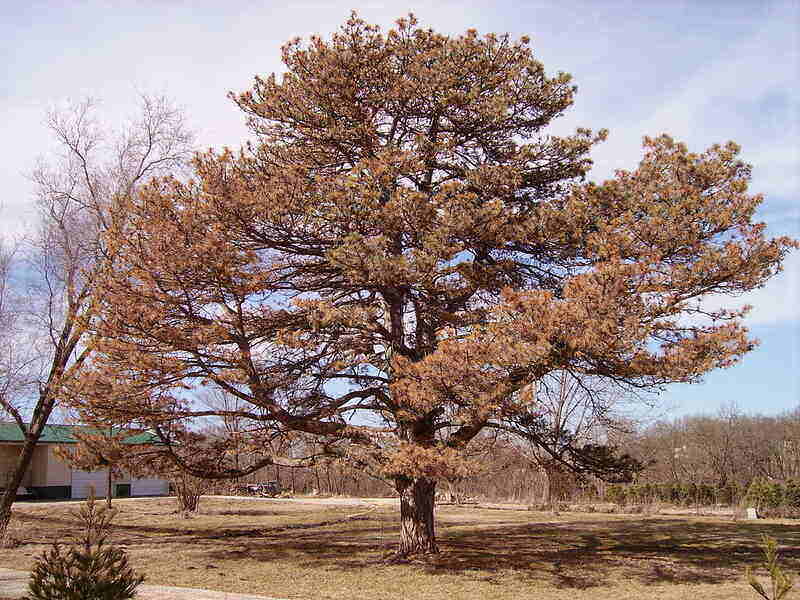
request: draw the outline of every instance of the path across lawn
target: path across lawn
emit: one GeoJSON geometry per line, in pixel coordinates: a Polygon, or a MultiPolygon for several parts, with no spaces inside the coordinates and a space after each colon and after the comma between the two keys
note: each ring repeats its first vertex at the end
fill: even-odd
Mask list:
{"type": "MultiPolygon", "coordinates": [[[[149,585],[141,585],[137,591],[137,600],[281,600],[275,598],[197,589],[149,585]]],[[[0,600],[22,598],[27,591],[29,572],[0,568],[0,600]]]]}

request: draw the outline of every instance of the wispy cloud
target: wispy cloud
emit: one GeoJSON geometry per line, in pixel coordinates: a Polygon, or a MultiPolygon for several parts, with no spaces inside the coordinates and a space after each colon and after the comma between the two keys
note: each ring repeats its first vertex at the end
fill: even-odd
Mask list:
{"type": "Polygon", "coordinates": [[[782,272],[768,281],[765,286],[736,297],[718,295],[709,298],[701,304],[706,310],[714,310],[722,308],[738,310],[748,304],[753,307],[744,320],[745,324],[751,327],[770,326],[779,326],[791,322],[800,320],[800,252],[794,252],[785,259],[782,272]]]}
{"type": "Polygon", "coordinates": [[[575,55],[578,42],[565,55],[573,64],[579,91],[575,110],[555,125],[560,133],[581,125],[609,127],[610,138],[594,150],[593,179],[610,178],[616,168],[634,169],[642,155],[641,142],[643,135],[655,136],[665,132],[688,144],[693,151],[701,151],[712,144],[734,140],[742,146],[742,158],[753,165],[752,193],[764,193],[767,199],[761,210],[762,217],[777,221],[797,216],[800,187],[800,98],[796,93],[800,68],[797,4],[765,4],[764,14],[750,20],[748,28],[738,23],[729,29],[709,27],[705,36],[691,35],[694,14],[684,6],[682,18],[677,9],[672,20],[653,21],[652,28],[626,30],[620,44],[628,52],[624,57],[600,46],[595,50],[594,32],[588,36],[585,49],[602,60],[592,60],[575,55]]]}

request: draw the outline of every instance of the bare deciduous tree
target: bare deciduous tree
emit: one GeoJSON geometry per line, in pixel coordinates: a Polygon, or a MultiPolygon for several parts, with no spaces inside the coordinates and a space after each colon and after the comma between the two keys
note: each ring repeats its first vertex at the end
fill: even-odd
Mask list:
{"type": "MultiPolygon", "coordinates": [[[[21,326],[21,296],[12,281],[15,259],[19,260],[19,244],[10,242],[0,238],[0,416],[6,416],[19,422],[19,413],[11,400],[19,395],[26,386],[27,381],[26,374],[32,360],[30,345],[23,342],[24,332],[21,326]]],[[[7,474],[4,469],[0,474],[0,487],[4,487],[7,474]]]]}
{"type": "Polygon", "coordinates": [[[631,423],[619,412],[623,398],[621,390],[609,382],[598,378],[582,377],[566,370],[550,373],[523,392],[534,396],[527,402],[531,407],[530,412],[516,415],[510,419],[505,429],[515,434],[525,442],[524,456],[544,472],[545,478],[544,501],[549,504],[554,501],[554,495],[559,495],[566,483],[573,480],[574,475],[594,474],[609,480],[629,480],[642,466],[627,455],[618,455],[612,443],[613,433],[630,429],[631,423]]]}
{"type": "MultiPolygon", "coordinates": [[[[5,358],[10,365],[3,373],[17,372],[16,380],[26,384],[0,396],[2,407],[23,431],[24,439],[19,457],[0,499],[0,536],[6,528],[17,490],[31,462],[36,445],[55,408],[60,387],[80,371],[91,349],[82,343],[86,329],[103,299],[94,294],[97,275],[113,269],[115,249],[104,245],[100,233],[126,215],[113,212],[113,199],[131,195],[148,178],[168,171],[174,173],[185,165],[191,154],[192,136],[185,125],[182,113],[165,98],[141,95],[139,116],[116,131],[101,124],[96,117],[97,103],[90,99],[48,113],[46,122],[58,145],[58,153],[39,163],[32,174],[39,217],[38,229],[27,245],[24,258],[26,273],[25,306],[16,306],[16,317],[23,322],[25,332],[34,338],[30,346],[35,355],[20,358],[13,354],[5,358]]],[[[10,353],[21,347],[18,339],[7,346],[10,353]]]]}

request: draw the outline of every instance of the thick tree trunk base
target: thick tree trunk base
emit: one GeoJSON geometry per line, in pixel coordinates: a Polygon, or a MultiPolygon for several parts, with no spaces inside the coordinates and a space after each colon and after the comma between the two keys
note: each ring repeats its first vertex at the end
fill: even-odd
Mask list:
{"type": "Polygon", "coordinates": [[[414,479],[397,479],[397,489],[400,495],[401,515],[401,523],[400,542],[394,558],[399,561],[411,556],[439,554],[439,550],[436,542],[434,520],[435,490],[436,481],[424,478],[414,479]]]}
{"type": "Polygon", "coordinates": [[[14,546],[15,545],[11,537],[12,537],[9,528],[11,517],[11,511],[3,513],[0,513],[0,549],[14,546]]]}
{"type": "Polygon", "coordinates": [[[0,541],[4,541],[6,537],[8,525],[11,518],[12,507],[16,499],[17,491],[22,484],[24,476],[31,464],[34,450],[38,437],[38,435],[35,439],[29,438],[24,442],[15,466],[10,476],[2,484],[4,488],[0,496],[0,541]]]}

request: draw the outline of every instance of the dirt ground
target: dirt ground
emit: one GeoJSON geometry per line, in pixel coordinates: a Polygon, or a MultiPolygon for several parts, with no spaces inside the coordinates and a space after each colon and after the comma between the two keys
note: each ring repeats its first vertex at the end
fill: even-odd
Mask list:
{"type": "MultiPolygon", "coordinates": [[[[302,599],[472,599],[477,598],[557,600],[663,599],[668,600],[707,598],[737,600],[754,596],[744,580],[744,566],[760,564],[759,537],[764,532],[780,541],[783,568],[795,577],[800,567],[800,523],[784,520],[734,521],[729,518],[664,515],[553,514],[519,510],[493,510],[473,507],[445,506],[437,507],[437,533],[442,553],[430,560],[388,565],[384,560],[398,541],[399,529],[397,509],[391,501],[368,505],[360,501],[339,503],[211,498],[201,500],[200,514],[187,520],[174,513],[174,499],[120,500],[114,503],[120,509],[112,542],[127,548],[134,566],[146,574],[148,583],[302,599]]],[[[14,549],[0,550],[0,567],[29,570],[36,556],[57,539],[68,544],[79,533],[74,504],[31,504],[17,504],[12,524],[22,544],[14,549]]]]}

